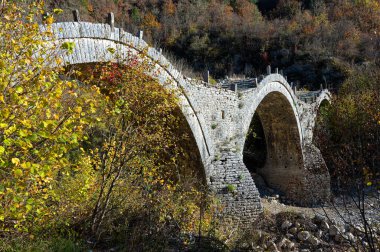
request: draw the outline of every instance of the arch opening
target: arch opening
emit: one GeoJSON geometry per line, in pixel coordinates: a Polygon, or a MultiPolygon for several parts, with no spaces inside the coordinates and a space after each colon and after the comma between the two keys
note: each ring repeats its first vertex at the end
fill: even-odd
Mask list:
{"type": "Polygon", "coordinates": [[[289,195],[297,189],[302,179],[303,156],[302,155],[301,143],[297,121],[292,106],[284,95],[279,92],[272,92],[265,97],[258,106],[252,119],[249,132],[246,137],[243,154],[243,159],[245,164],[250,171],[258,187],[261,194],[267,194],[266,188],[259,188],[267,185],[280,195],[289,195]],[[260,175],[266,184],[260,179],[260,175]]]}
{"type": "Polygon", "coordinates": [[[257,113],[255,113],[252,119],[246,139],[244,147],[243,156],[243,160],[246,166],[251,173],[257,173],[257,169],[264,168],[267,156],[267,151],[266,140],[262,123],[257,113]]]}
{"type": "Polygon", "coordinates": [[[315,116],[314,120],[313,135],[313,140],[312,138],[313,143],[319,146],[321,145],[321,141],[320,137],[321,137],[323,131],[326,130],[325,124],[326,124],[325,120],[326,120],[331,107],[331,104],[329,100],[325,99],[323,99],[318,106],[315,116]]]}

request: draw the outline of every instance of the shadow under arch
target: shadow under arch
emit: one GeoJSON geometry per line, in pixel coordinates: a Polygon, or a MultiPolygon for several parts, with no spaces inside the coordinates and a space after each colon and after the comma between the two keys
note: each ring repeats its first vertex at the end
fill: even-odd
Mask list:
{"type": "Polygon", "coordinates": [[[303,159],[301,142],[297,120],[293,109],[287,97],[280,92],[275,91],[266,95],[255,110],[250,126],[249,134],[247,135],[244,147],[243,156],[246,165],[251,172],[255,172],[262,176],[268,185],[283,194],[288,195],[297,190],[297,185],[300,175],[302,178],[303,159]],[[250,153],[249,149],[261,153],[265,156],[257,157],[257,153],[250,153]],[[251,142],[254,137],[251,132],[256,132],[256,141],[251,142]],[[250,155],[256,159],[249,158],[250,155]],[[257,163],[249,163],[253,161],[257,163]]]}
{"type": "MultiPolygon", "coordinates": [[[[177,100],[175,100],[176,104],[175,108],[172,110],[172,114],[176,119],[175,121],[178,126],[166,133],[172,135],[171,139],[176,139],[176,142],[173,144],[174,148],[166,150],[162,155],[163,163],[165,163],[165,158],[168,162],[173,157],[172,154],[176,152],[175,148],[180,151],[176,159],[175,164],[170,166],[173,176],[172,180],[183,185],[195,186],[199,188],[206,186],[206,172],[198,146],[192,130],[187,119],[184,114],[177,100]]],[[[73,64],[66,66],[66,73],[75,73],[68,78],[70,78],[85,82],[84,80],[98,70],[107,63],[103,62],[93,63],[73,64]],[[79,75],[75,74],[77,72],[83,73],[79,75]]],[[[145,74],[145,79],[154,85],[155,90],[168,94],[169,90],[167,89],[151,76],[145,74]]],[[[165,102],[157,105],[161,106],[165,106],[165,102]]],[[[161,124],[160,120],[153,123],[161,124]]],[[[173,93],[173,99],[175,99],[175,93],[173,93]]],[[[99,77],[96,73],[94,77],[99,77]]],[[[153,145],[151,149],[155,149],[153,145]]]]}

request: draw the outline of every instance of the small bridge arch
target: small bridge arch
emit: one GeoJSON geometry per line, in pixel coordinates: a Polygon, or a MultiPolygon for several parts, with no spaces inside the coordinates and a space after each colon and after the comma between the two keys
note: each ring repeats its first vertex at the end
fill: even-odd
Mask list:
{"type": "MultiPolygon", "coordinates": [[[[278,75],[277,76],[271,75],[258,86],[256,91],[248,94],[246,99],[252,102],[247,102],[248,106],[244,113],[246,114],[245,119],[242,124],[242,131],[245,136],[244,138],[243,157],[246,165],[251,171],[260,174],[269,186],[283,193],[289,197],[296,191],[300,189],[299,186],[300,182],[303,178],[303,173],[300,167],[303,167],[303,159],[302,144],[303,138],[298,109],[296,105],[297,101],[293,91],[282,76],[278,75]],[[252,151],[260,151],[249,143],[249,139],[253,137],[251,131],[255,131],[255,127],[262,127],[262,133],[265,143],[261,143],[261,148],[265,148],[265,155],[264,159],[262,164],[258,165],[250,163],[254,161],[246,156],[253,155],[252,151]],[[260,125],[253,125],[253,120],[260,121],[260,125]]],[[[262,156],[264,152],[260,152],[262,156]]]]}

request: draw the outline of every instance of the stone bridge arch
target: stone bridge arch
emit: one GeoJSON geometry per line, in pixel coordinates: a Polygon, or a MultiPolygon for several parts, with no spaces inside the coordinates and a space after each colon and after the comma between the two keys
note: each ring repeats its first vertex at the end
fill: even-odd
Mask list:
{"type": "Polygon", "coordinates": [[[166,89],[174,91],[178,99],[179,107],[187,122],[197,145],[204,168],[205,177],[209,173],[207,168],[214,148],[210,137],[203,118],[199,113],[196,102],[189,97],[185,91],[189,85],[184,76],[172,66],[160,52],[155,49],[148,46],[145,41],[140,38],[125,32],[121,29],[115,28],[112,29],[108,24],[98,24],[83,22],[67,22],[63,23],[56,23],[52,25],[53,32],[57,39],[54,43],[61,44],[67,42],[74,43],[74,49],[72,53],[68,55],[65,51],[60,52],[65,66],[92,63],[113,62],[124,63],[136,57],[140,58],[144,57],[149,63],[153,65],[153,69],[146,74],[157,80],[166,89]]]}
{"type": "Polygon", "coordinates": [[[298,109],[296,105],[297,101],[293,91],[284,78],[280,75],[272,75],[263,80],[257,88],[255,92],[248,93],[246,98],[247,107],[244,111],[245,116],[242,122],[242,140],[240,147],[246,166],[250,168],[250,172],[254,172],[262,176],[268,186],[275,189],[284,194],[289,198],[296,199],[295,195],[299,196],[299,192],[303,190],[302,185],[302,181],[304,177],[303,170],[299,168],[303,166],[303,159],[302,144],[303,138],[298,109]],[[261,125],[265,146],[260,146],[265,149],[265,156],[262,164],[253,171],[249,163],[253,161],[245,156],[250,154],[248,148],[248,139],[254,127],[252,123],[254,119],[259,121],[261,125]]]}
{"type": "MultiPolygon", "coordinates": [[[[316,203],[329,195],[329,177],[327,169],[319,151],[307,137],[309,133],[306,127],[302,127],[302,118],[304,117],[309,120],[314,119],[315,114],[311,113],[305,116],[304,107],[309,105],[300,101],[286,80],[280,74],[273,74],[268,76],[259,84],[257,88],[249,91],[244,94],[244,108],[241,112],[242,119],[240,128],[241,134],[239,138],[238,149],[242,150],[241,155],[244,157],[247,140],[249,134],[252,126],[252,121],[254,117],[260,121],[264,136],[266,156],[263,164],[254,171],[262,176],[267,184],[281,193],[294,202],[303,205],[316,203]],[[319,190],[314,191],[317,187],[319,190]]],[[[328,97],[327,94],[319,97],[312,106],[319,106],[320,102],[328,97]]],[[[249,167],[245,157],[245,165],[249,167]]]]}

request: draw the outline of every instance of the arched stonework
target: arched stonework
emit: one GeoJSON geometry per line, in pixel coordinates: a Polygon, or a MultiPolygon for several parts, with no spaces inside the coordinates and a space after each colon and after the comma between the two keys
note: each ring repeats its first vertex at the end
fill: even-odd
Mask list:
{"type": "Polygon", "coordinates": [[[305,199],[305,203],[312,202],[316,199],[327,197],[329,193],[329,176],[322,157],[318,149],[312,145],[312,131],[316,103],[307,104],[299,100],[284,78],[278,74],[271,74],[264,78],[257,86],[246,91],[238,92],[209,86],[205,83],[187,78],[174,68],[160,52],[153,48],[149,47],[145,41],[117,28],[112,29],[108,24],[95,24],[84,22],[53,23],[52,29],[56,37],[55,43],[73,42],[75,46],[72,55],[61,51],[64,64],[76,64],[126,60],[130,59],[132,54],[147,58],[154,67],[153,71],[146,73],[159,81],[166,88],[175,90],[178,95],[179,105],[190,127],[198,147],[205,170],[206,182],[224,204],[224,210],[227,215],[243,223],[252,223],[256,217],[262,210],[259,194],[251,176],[243,161],[243,154],[244,144],[251,120],[255,112],[260,113],[266,133],[269,137],[267,144],[271,156],[263,169],[264,173],[268,172],[268,181],[284,190],[296,200],[301,198],[305,199]],[[291,187],[287,187],[289,180],[298,182],[291,187]],[[293,171],[287,174],[286,169],[293,171]]]}
{"type": "Polygon", "coordinates": [[[241,115],[242,120],[239,139],[239,149],[243,150],[246,137],[248,133],[252,118],[256,112],[260,118],[263,127],[266,140],[267,156],[265,166],[256,171],[267,181],[268,185],[282,192],[290,199],[300,204],[306,204],[315,203],[328,197],[329,193],[329,185],[330,181],[327,168],[318,150],[307,137],[309,133],[307,127],[302,127],[302,123],[300,119],[309,120],[314,120],[314,114],[305,114],[302,107],[310,105],[299,100],[285,79],[280,75],[273,74],[267,77],[259,84],[257,88],[249,91],[244,96],[244,105],[241,115]]]}
{"type": "Polygon", "coordinates": [[[95,24],[83,22],[69,22],[65,23],[59,23],[53,24],[52,28],[58,43],[70,42],[74,43],[74,48],[73,53],[69,54],[62,52],[64,64],[67,65],[102,62],[127,62],[137,56],[147,57],[155,67],[147,74],[158,80],[160,84],[169,89],[175,90],[178,97],[180,107],[191,129],[196,141],[203,163],[207,164],[212,153],[213,148],[211,140],[208,134],[208,128],[201,128],[204,123],[204,118],[198,116],[193,104],[197,102],[191,100],[182,90],[185,89],[187,84],[183,76],[156,50],[147,46],[146,42],[125,32],[121,29],[116,28],[112,31],[109,25],[105,24],[95,24]]]}

